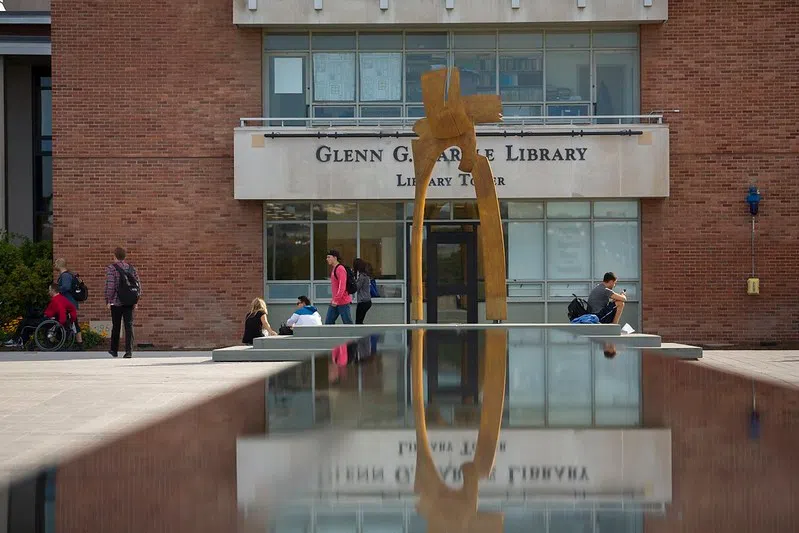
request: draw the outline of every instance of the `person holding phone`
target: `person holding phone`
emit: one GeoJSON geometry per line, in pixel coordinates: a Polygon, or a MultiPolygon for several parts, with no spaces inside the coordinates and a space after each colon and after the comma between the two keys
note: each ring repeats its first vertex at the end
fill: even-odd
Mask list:
{"type": "Polygon", "coordinates": [[[617,283],[617,276],[612,272],[608,272],[604,274],[603,281],[595,286],[590,293],[587,300],[589,309],[589,313],[596,314],[601,324],[618,324],[620,320],[627,299],[626,294],[626,289],[619,293],[613,290],[617,283]]]}

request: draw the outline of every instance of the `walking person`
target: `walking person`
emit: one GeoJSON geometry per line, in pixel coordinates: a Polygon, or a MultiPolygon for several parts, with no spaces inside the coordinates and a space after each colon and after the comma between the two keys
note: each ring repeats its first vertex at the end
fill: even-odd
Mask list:
{"type": "Polygon", "coordinates": [[[340,253],[336,250],[330,250],[326,257],[326,263],[332,267],[330,278],[332,299],[327,311],[325,323],[327,325],[335,324],[336,320],[340,315],[344,324],[352,324],[350,305],[352,301],[351,295],[348,291],[347,283],[349,274],[348,270],[341,262],[341,258],[340,253]]]}
{"type": "Polygon", "coordinates": [[[124,320],[125,334],[125,349],[124,358],[131,358],[134,336],[133,326],[134,310],[136,309],[141,290],[141,286],[138,274],[135,268],[126,261],[126,250],[120,246],[114,250],[113,262],[106,267],[105,298],[107,306],[111,313],[112,322],[111,345],[109,352],[112,357],[118,357],[119,341],[121,324],[124,320]]]}
{"type": "Polygon", "coordinates": [[[371,278],[369,264],[360,258],[356,258],[353,265],[353,268],[355,272],[357,292],[356,320],[355,324],[364,324],[365,317],[372,305],[371,286],[371,278]]]}
{"type": "MultiPolygon", "coordinates": [[[[66,259],[62,258],[57,258],[54,264],[59,273],[56,283],[58,284],[59,293],[66,297],[77,310],[79,307],[79,303],[76,299],[73,293],[73,289],[76,279],[72,272],[68,271],[66,259]]],[[[79,324],[75,323],[76,331],[76,345],[75,349],[78,351],[83,351],[83,340],[79,324]]]]}

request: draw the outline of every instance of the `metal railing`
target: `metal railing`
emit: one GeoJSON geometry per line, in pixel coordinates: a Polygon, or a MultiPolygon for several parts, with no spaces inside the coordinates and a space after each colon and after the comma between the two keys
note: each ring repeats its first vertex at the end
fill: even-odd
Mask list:
{"type": "MultiPolygon", "coordinates": [[[[369,127],[378,128],[385,127],[410,129],[420,117],[383,117],[375,118],[359,117],[337,118],[310,118],[306,117],[290,118],[264,117],[246,117],[240,119],[240,127],[271,128],[312,128],[369,127]]],[[[503,117],[503,121],[495,124],[480,125],[477,129],[486,130],[513,127],[560,125],[606,125],[663,124],[663,114],[648,114],[646,115],[604,115],[560,117],[554,116],[513,116],[503,117]]]]}

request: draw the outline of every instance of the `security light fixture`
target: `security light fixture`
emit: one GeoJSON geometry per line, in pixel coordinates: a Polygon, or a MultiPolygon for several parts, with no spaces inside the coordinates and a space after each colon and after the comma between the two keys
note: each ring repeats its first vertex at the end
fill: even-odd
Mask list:
{"type": "Polygon", "coordinates": [[[585,8],[587,0],[577,0],[577,7],[580,8],[585,8]]]}
{"type": "Polygon", "coordinates": [[[379,6],[381,10],[388,10],[389,6],[389,0],[379,0],[379,6]]]}
{"type": "Polygon", "coordinates": [[[759,204],[762,198],[762,196],[759,192],[758,188],[754,185],[750,185],[748,190],[748,194],[746,198],[746,202],[748,203],[750,209],[750,213],[753,217],[757,215],[759,210],[759,204]]]}
{"type": "Polygon", "coordinates": [[[643,3],[644,7],[652,7],[653,3],[653,0],[643,0],[643,3]]]}
{"type": "Polygon", "coordinates": [[[520,7],[520,0],[511,0],[511,8],[514,9],[519,9],[520,7]]]}
{"type": "Polygon", "coordinates": [[[446,0],[445,2],[445,6],[447,10],[451,10],[454,9],[455,0],[446,0]]]}
{"type": "Polygon", "coordinates": [[[318,11],[323,9],[323,0],[314,0],[314,9],[318,11]]]}
{"type": "Polygon", "coordinates": [[[247,6],[249,10],[253,11],[257,10],[257,0],[247,0],[247,6]]]}

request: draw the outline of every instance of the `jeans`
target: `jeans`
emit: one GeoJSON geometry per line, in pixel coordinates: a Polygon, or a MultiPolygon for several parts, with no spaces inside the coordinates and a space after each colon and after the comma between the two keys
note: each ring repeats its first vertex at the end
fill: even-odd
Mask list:
{"type": "Polygon", "coordinates": [[[350,304],[333,306],[332,303],[328,308],[325,323],[327,325],[335,324],[338,317],[341,316],[343,324],[354,324],[351,317],[350,304]]]}
{"type": "Polygon", "coordinates": [[[372,301],[366,301],[362,302],[358,302],[356,309],[356,324],[363,324],[366,315],[372,305],[372,301]]]}
{"type": "Polygon", "coordinates": [[[112,323],[111,342],[110,352],[113,354],[118,354],[121,321],[124,319],[125,333],[125,355],[132,354],[132,349],[134,336],[133,329],[133,306],[118,306],[112,305],[111,308],[112,323]]]}

